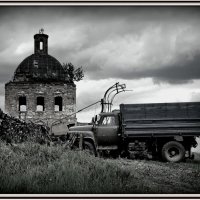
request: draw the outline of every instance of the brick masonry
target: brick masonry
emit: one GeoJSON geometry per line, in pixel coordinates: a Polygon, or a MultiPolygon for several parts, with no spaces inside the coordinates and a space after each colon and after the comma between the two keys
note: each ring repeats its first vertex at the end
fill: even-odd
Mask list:
{"type": "MultiPolygon", "coordinates": [[[[74,84],[58,83],[20,83],[10,82],[5,85],[5,109],[7,113],[14,117],[21,118],[23,119],[25,117],[26,121],[30,120],[37,123],[44,123],[48,125],[57,120],[65,117],[70,114],[75,112],[76,108],[75,109],[76,101],[76,87],[74,84]],[[44,107],[45,107],[44,111],[36,111],[37,101],[37,97],[44,97],[44,107]],[[55,108],[55,97],[62,97],[63,103],[62,107],[62,111],[55,111],[54,106],[55,108]],[[27,108],[26,111],[19,111],[19,97],[24,97],[22,96],[26,97],[26,104],[27,108]]],[[[69,118],[69,123],[76,123],[76,119],[75,114],[69,118]]]]}

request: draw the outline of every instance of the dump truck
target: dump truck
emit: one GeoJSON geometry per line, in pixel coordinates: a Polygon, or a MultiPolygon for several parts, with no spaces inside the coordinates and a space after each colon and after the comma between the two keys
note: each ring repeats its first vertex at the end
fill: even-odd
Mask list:
{"type": "Polygon", "coordinates": [[[193,158],[191,151],[191,148],[197,146],[196,137],[200,137],[200,102],[165,103],[128,104],[120,104],[119,109],[117,110],[111,110],[114,98],[117,94],[125,90],[125,85],[117,83],[106,91],[104,97],[101,101],[102,109],[100,114],[95,116],[92,120],[92,124],[84,126],[76,126],[70,127],[67,133],[70,136],[75,136],[77,137],[73,144],[80,147],[88,152],[97,156],[104,156],[123,157],[133,159],[161,159],[168,162],[178,162],[183,161],[187,158],[193,158]]]}

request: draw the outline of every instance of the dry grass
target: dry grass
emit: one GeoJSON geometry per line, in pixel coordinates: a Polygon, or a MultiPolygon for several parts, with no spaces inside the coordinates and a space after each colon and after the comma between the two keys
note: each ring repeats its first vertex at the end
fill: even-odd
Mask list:
{"type": "Polygon", "coordinates": [[[53,146],[49,147],[45,145],[41,145],[33,143],[24,143],[13,146],[8,146],[1,142],[0,143],[0,184],[0,193],[56,193],[73,194],[82,193],[104,194],[127,193],[131,194],[140,193],[144,194],[157,193],[180,193],[184,194],[189,193],[199,193],[200,189],[200,162],[178,163],[178,164],[139,160],[111,159],[105,159],[92,157],[83,152],[66,151],[62,146],[53,146]]]}

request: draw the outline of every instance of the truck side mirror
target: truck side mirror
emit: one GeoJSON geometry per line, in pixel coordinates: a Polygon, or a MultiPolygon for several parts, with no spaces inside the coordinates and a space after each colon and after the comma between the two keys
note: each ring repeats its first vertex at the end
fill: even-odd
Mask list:
{"type": "Polygon", "coordinates": [[[95,115],[95,120],[94,118],[96,124],[97,120],[97,115],[95,115]]]}
{"type": "Polygon", "coordinates": [[[95,124],[95,120],[93,116],[92,119],[92,124],[95,124]]]}
{"type": "Polygon", "coordinates": [[[96,117],[92,117],[92,123],[95,124],[96,124],[97,120],[97,115],[94,116],[96,117]]]}

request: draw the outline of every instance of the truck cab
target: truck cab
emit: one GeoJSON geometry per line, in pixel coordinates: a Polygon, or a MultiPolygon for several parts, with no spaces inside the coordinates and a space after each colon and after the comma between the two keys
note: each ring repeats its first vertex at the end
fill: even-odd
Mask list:
{"type": "Polygon", "coordinates": [[[95,116],[92,121],[93,121],[92,125],[84,126],[75,126],[70,128],[68,134],[78,134],[82,136],[83,144],[83,148],[89,149],[91,152],[94,151],[96,155],[98,151],[107,151],[116,150],[118,149],[121,138],[121,130],[119,125],[120,121],[119,111],[115,111],[113,112],[99,113],[101,114],[95,116]]]}
{"type": "Polygon", "coordinates": [[[119,112],[111,112],[109,113],[101,113],[99,116],[99,117],[98,121],[95,121],[93,128],[93,130],[96,142],[97,148],[99,150],[113,150],[118,149],[118,145],[120,141],[121,131],[119,124],[120,122],[119,112]]]}

